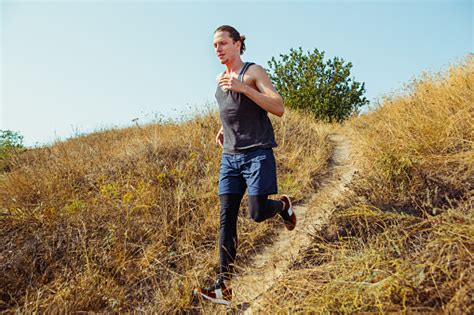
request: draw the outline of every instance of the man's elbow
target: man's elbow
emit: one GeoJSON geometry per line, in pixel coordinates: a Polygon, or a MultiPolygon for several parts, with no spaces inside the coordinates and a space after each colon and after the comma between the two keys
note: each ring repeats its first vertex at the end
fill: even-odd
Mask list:
{"type": "Polygon", "coordinates": [[[284,108],[282,108],[277,112],[277,116],[279,117],[282,117],[284,114],[284,108]]]}
{"type": "Polygon", "coordinates": [[[284,106],[283,99],[281,99],[280,106],[280,110],[279,110],[277,115],[280,117],[282,117],[283,116],[285,111],[284,106]]]}

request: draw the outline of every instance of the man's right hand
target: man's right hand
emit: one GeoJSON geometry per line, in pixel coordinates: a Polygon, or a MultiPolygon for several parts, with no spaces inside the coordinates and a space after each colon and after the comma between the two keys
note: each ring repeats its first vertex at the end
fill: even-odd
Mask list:
{"type": "Polygon", "coordinates": [[[223,147],[224,135],[222,127],[217,134],[215,139],[216,143],[222,147],[223,147]]]}

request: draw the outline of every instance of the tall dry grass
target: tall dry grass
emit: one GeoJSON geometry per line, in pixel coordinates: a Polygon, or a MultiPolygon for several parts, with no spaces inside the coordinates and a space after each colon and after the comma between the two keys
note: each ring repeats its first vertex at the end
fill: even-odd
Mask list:
{"type": "Polygon", "coordinates": [[[352,154],[358,173],[344,202],[340,203],[322,230],[312,234],[313,242],[294,263],[291,270],[265,295],[267,299],[263,306],[279,312],[293,311],[322,313],[393,312],[443,312],[461,314],[474,314],[474,259],[474,213],[473,209],[474,167],[473,137],[474,115],[474,55],[469,55],[461,63],[452,65],[446,71],[433,74],[425,73],[408,85],[404,93],[386,97],[380,107],[368,114],[350,120],[344,127],[352,142],[352,154]]]}
{"type": "MultiPolygon", "coordinates": [[[[15,156],[9,162],[10,171],[0,174],[0,310],[11,312],[62,312],[95,311],[103,312],[134,311],[166,312],[192,310],[191,295],[193,287],[214,280],[218,267],[218,253],[219,203],[217,193],[218,173],[221,149],[213,142],[220,125],[217,113],[209,111],[183,123],[163,123],[97,132],[54,144],[48,147],[32,149],[15,156]]],[[[283,118],[271,117],[279,146],[274,149],[277,162],[279,192],[288,194],[296,200],[302,200],[318,186],[317,178],[325,172],[331,149],[327,140],[328,130],[300,114],[288,110],[283,118]]],[[[245,196],[238,221],[239,244],[237,263],[241,263],[266,243],[277,230],[284,227],[278,218],[257,224],[249,219],[245,196]]]]}
{"type": "Polygon", "coordinates": [[[351,122],[353,146],[358,157],[356,161],[359,167],[365,171],[362,193],[376,205],[383,208],[387,205],[418,212],[434,214],[443,208],[456,206],[451,202],[458,202],[465,199],[472,193],[474,160],[473,153],[474,99],[474,55],[467,58],[464,63],[450,67],[445,73],[441,72],[433,74],[425,73],[407,86],[406,95],[387,97],[375,114],[363,116],[351,122]]]}

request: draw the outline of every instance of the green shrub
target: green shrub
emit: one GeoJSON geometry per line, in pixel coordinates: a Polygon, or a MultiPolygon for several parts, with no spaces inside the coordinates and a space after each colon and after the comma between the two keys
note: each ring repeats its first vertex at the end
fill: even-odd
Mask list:
{"type": "Polygon", "coordinates": [[[17,132],[9,130],[0,130],[0,172],[9,170],[9,161],[12,155],[19,150],[24,149],[23,142],[23,137],[17,132]]]}
{"type": "Polygon", "coordinates": [[[355,113],[359,107],[369,102],[363,95],[365,91],[364,85],[350,78],[351,62],[345,63],[342,58],[335,57],[331,60],[324,62],[324,51],[320,53],[317,49],[305,55],[300,46],[299,50],[290,49],[290,53],[286,55],[280,54],[281,60],[277,61],[274,56],[268,63],[271,69],[270,77],[276,89],[284,99],[285,105],[298,110],[312,114],[318,120],[329,122],[335,121],[340,122],[355,113]]]}

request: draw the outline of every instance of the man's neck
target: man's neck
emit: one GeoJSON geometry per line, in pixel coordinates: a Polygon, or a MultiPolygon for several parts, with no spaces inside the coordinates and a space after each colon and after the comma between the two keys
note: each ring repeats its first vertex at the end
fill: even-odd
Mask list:
{"type": "Polygon", "coordinates": [[[236,73],[238,74],[242,68],[244,64],[244,62],[239,58],[226,64],[226,74],[236,73]]]}

